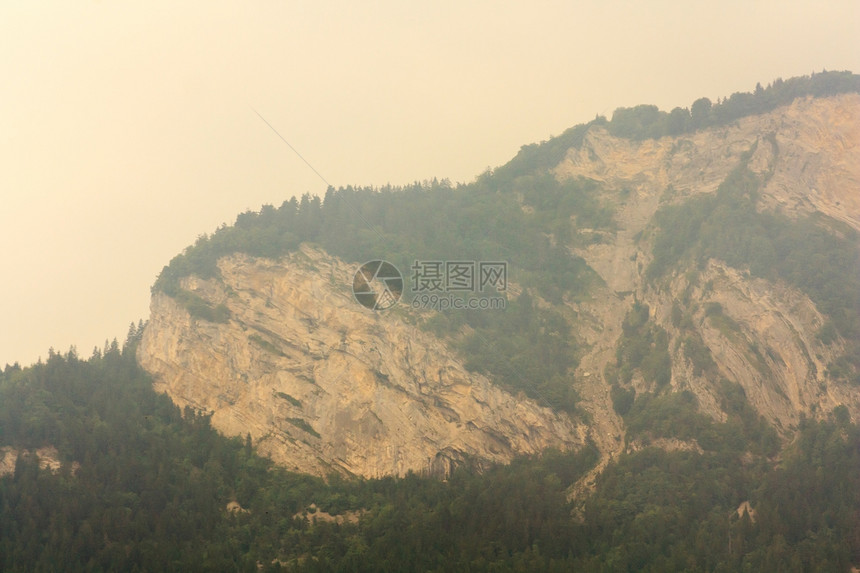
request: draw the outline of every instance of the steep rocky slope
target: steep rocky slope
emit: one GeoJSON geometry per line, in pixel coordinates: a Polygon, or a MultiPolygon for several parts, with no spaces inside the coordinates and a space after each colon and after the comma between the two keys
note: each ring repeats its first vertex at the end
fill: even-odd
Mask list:
{"type": "Polygon", "coordinates": [[[516,454],[534,453],[550,447],[568,449],[584,443],[584,428],[577,428],[568,417],[502,391],[483,376],[467,372],[455,355],[438,340],[390,314],[375,313],[357,304],[348,289],[354,269],[317,250],[306,247],[277,262],[238,255],[220,260],[221,281],[188,278],[182,286],[214,305],[223,304],[229,309],[230,319],[219,324],[193,318],[183,306],[164,294],[157,294],[152,301],[152,313],[138,350],[140,364],[155,376],[157,389],[168,393],[177,404],[213,414],[212,425],[227,435],[250,436],[258,449],[290,469],[322,475],[336,471],[371,477],[415,471],[446,474],[454,463],[508,462],[516,454]]]}
{"type": "Polygon", "coordinates": [[[739,162],[743,154],[755,147],[755,153],[749,164],[752,171],[770,176],[762,191],[762,208],[778,209],[793,214],[819,212],[860,229],[860,94],[847,94],[826,98],[805,98],[769,113],[742,118],[727,126],[709,129],[682,136],[637,142],[612,136],[602,127],[591,127],[582,146],[570,150],[554,171],[559,178],[582,176],[602,182],[611,190],[628,190],[632,195],[620,217],[626,230],[642,229],[652,216],[661,201],[678,201],[695,194],[713,192],[739,162]]]}
{"type": "Polygon", "coordinates": [[[818,212],[860,230],[860,95],[851,94],[828,98],[804,98],[771,113],[744,118],[731,125],[680,137],[638,142],[613,137],[601,128],[591,128],[581,148],[571,149],[555,170],[557,177],[587,177],[604,183],[607,199],[617,205],[618,232],[602,234],[600,242],[574,251],[602,276],[607,288],[576,308],[586,319],[580,327],[592,347],[580,364],[581,391],[596,423],[595,436],[604,451],[622,450],[622,424],[609,402],[609,385],[602,374],[605,365],[614,361],[624,318],[636,299],[649,305],[653,321],[668,332],[672,354],[672,388],[693,391],[701,409],[719,420],[724,418],[712,379],[695,374],[680,345],[689,332],[674,326],[671,316],[675,304],[692,313],[692,331],[700,336],[719,368],[719,375],[741,384],[750,403],[778,428],[785,430],[795,425],[800,415],[824,415],[840,404],[848,406],[854,419],[860,419],[860,388],[832,383],[826,375],[826,365],[842,351],[839,341],[825,345],[815,336],[825,319],[806,295],[784,284],[750,277],[749,273],[713,259],[704,269],[677,273],[671,281],[654,286],[643,273],[651,259],[652,244],[646,238],[661,205],[682,203],[693,195],[713,193],[750,150],[754,150],[747,167],[767,180],[760,191],[759,208],[797,216],[818,212]],[[705,304],[720,303],[726,322],[706,317],[705,304]]]}
{"type": "MultiPolygon", "coordinates": [[[[550,447],[575,449],[591,438],[607,459],[629,447],[624,420],[611,399],[618,348],[624,344],[624,321],[636,303],[647,305],[649,325],[665,334],[672,372],[664,389],[637,372],[621,384],[638,394],[654,391],[691,391],[701,411],[720,421],[726,419],[719,391],[724,380],[740,385],[747,401],[786,437],[802,416],[821,417],[843,404],[855,421],[860,420],[860,387],[831,379],[827,366],[844,351],[845,340],[818,336],[827,318],[806,293],[780,281],[761,278],[714,258],[696,266],[677,268],[657,281],[645,275],[653,256],[657,210],[712,194],[741,163],[763,181],[755,208],[796,218],[818,213],[844,228],[860,229],[860,94],[833,97],[800,99],[774,111],[686,135],[638,141],[614,137],[602,126],[591,126],[580,145],[570,149],[553,171],[556,179],[586,178],[600,183],[600,200],[614,209],[614,229],[575,229],[581,239],[569,251],[585,260],[604,281],[587,296],[565,299],[564,312],[582,349],[575,375],[583,422],[503,392],[485,377],[465,370],[460,356],[438,339],[411,325],[415,316],[403,308],[383,314],[368,312],[354,301],[348,289],[356,268],[307,245],[279,260],[233,255],[219,259],[220,279],[183,278],[181,287],[214,307],[221,305],[227,320],[214,322],[192,317],[185,306],[160,291],[153,295],[151,319],[139,347],[139,362],[178,404],[213,413],[213,425],[228,435],[251,436],[258,449],[289,468],[317,474],[339,471],[366,476],[420,472],[445,473],[453,464],[499,462],[550,447]],[[690,358],[694,342],[709,356],[714,367],[704,368],[690,358]]],[[[663,440],[675,448],[695,450],[699,446],[663,440]]]]}

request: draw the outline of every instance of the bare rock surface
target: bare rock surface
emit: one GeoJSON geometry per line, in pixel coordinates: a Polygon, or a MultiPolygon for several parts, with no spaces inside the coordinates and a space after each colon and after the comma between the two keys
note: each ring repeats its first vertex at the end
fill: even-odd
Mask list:
{"type": "Polygon", "coordinates": [[[321,475],[334,471],[370,477],[405,474],[410,471],[445,475],[454,464],[507,462],[516,454],[535,453],[550,447],[568,450],[584,443],[584,428],[576,426],[567,416],[506,393],[483,376],[466,371],[454,353],[439,340],[390,314],[372,312],[357,304],[348,288],[355,269],[313,248],[306,247],[276,262],[237,255],[220,260],[221,280],[186,279],[183,287],[215,305],[226,304],[232,318],[222,325],[192,318],[184,307],[163,293],[153,297],[150,320],[138,350],[140,364],[155,377],[155,388],[170,395],[177,404],[212,414],[212,425],[224,434],[243,437],[249,434],[258,449],[289,469],[321,475]]]}

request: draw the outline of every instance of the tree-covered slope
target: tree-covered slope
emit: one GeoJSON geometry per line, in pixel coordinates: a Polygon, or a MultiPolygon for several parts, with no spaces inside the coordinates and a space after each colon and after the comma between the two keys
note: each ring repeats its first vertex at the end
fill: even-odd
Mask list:
{"type": "MultiPolygon", "coordinates": [[[[35,456],[21,455],[14,473],[0,477],[0,566],[5,571],[211,571],[215,570],[360,571],[570,571],[641,570],[645,571],[846,570],[860,558],[860,432],[840,410],[828,421],[806,422],[778,461],[743,452],[752,435],[733,422],[718,425],[703,416],[689,426],[688,435],[702,443],[702,453],[651,448],[623,455],[605,469],[591,498],[568,501],[567,491],[598,459],[593,447],[571,454],[549,453],[478,473],[461,468],[446,481],[414,476],[377,480],[323,480],[289,473],[256,456],[248,443],[218,435],[204,418],[189,411],[182,415],[165,396],[153,393],[148,376],[135,365],[133,338],[121,350],[115,346],[84,360],[73,352],[49,355],[48,361],[22,370],[10,367],[0,375],[0,445],[22,450],[55,445],[64,464],[62,470],[41,469],[35,456]],[[349,519],[315,520],[306,510],[315,503],[317,515],[353,516],[349,519]],[[242,508],[229,512],[227,504],[236,501],[242,508]],[[735,511],[748,501],[750,514],[735,511]]],[[[650,409],[657,417],[672,407],[667,403],[650,409]]]]}

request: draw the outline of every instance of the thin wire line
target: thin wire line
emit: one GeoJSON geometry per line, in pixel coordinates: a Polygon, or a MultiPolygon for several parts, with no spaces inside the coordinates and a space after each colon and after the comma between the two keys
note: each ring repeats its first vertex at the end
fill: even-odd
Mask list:
{"type": "MultiPolygon", "coordinates": [[[[289,143],[273,125],[252,106],[250,107],[254,112],[281,140],[330,188],[334,188],[317,169],[301,155],[297,149],[289,143]]],[[[377,235],[383,243],[387,241],[378,229],[374,226],[362,215],[360,211],[347,200],[342,194],[339,199],[357,215],[367,227],[377,235]]]]}
{"type": "Polygon", "coordinates": [[[268,120],[258,112],[255,108],[251,107],[251,108],[266,125],[310,168],[329,188],[332,185],[303,157],[299,151],[288,142],[268,120]]]}

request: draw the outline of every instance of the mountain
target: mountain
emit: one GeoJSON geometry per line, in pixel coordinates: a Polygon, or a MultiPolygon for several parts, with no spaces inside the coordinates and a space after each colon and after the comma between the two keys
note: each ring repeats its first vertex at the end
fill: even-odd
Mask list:
{"type": "MultiPolygon", "coordinates": [[[[548,448],[577,449],[592,441],[607,460],[656,440],[670,448],[702,448],[700,436],[675,420],[652,420],[657,403],[668,403],[720,423],[762,424],[787,441],[803,418],[825,419],[836,407],[845,407],[855,422],[860,414],[860,193],[860,103],[856,75],[827,73],[773,84],[752,94],[737,94],[716,105],[699,99],[689,111],[663,113],[650,106],[617,110],[611,121],[599,118],[538,146],[526,146],[512,162],[466,186],[437,181],[398,189],[330,189],[323,200],[308,196],[240,215],[235,224],[203,238],[167,266],[153,289],[152,315],[138,350],[139,362],[176,403],[212,415],[213,426],[229,435],[250,436],[259,449],[286,467],[320,475],[335,471],[368,477],[409,472],[448,473],[458,464],[486,465],[548,448]],[[413,310],[423,293],[407,288],[400,306],[384,312],[364,309],[352,295],[353,274],[362,262],[387,259],[408,279],[418,261],[503,261],[507,266],[506,310],[413,310]]],[[[491,297],[474,289],[462,300],[491,297]]]]}
{"type": "Polygon", "coordinates": [[[342,188],[245,213],[170,260],[153,287],[151,317],[85,358],[73,348],[23,368],[8,365],[0,373],[0,569],[7,571],[852,571],[860,567],[860,297],[858,186],[860,77],[847,72],[825,72],[666,112],[649,105],[626,108],[520,150],[515,159],[463,186],[437,180],[398,188],[342,188]]]}

